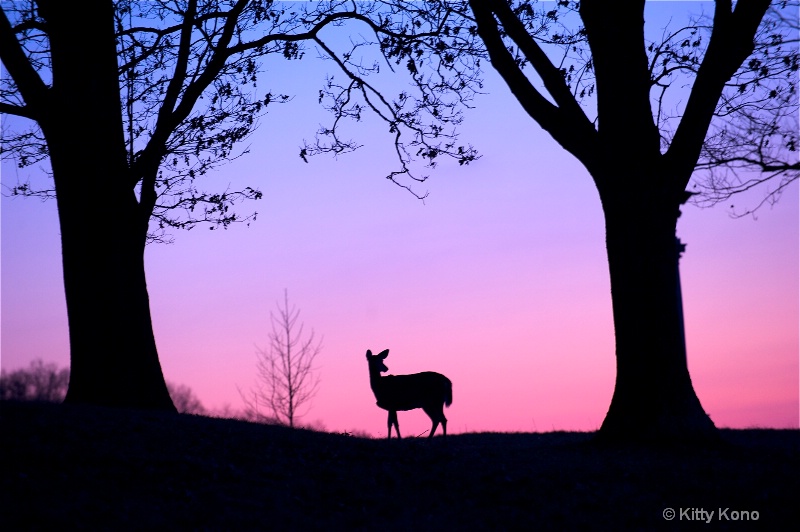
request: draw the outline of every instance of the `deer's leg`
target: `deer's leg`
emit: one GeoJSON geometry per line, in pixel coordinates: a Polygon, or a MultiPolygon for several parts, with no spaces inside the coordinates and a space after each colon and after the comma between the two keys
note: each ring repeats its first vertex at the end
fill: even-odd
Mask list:
{"type": "Polygon", "coordinates": [[[427,408],[422,408],[432,421],[432,428],[429,434],[429,438],[432,438],[434,434],[436,429],[441,422],[446,435],[445,424],[446,426],[446,420],[440,406],[439,411],[435,408],[425,407],[427,408]]]}
{"type": "Polygon", "coordinates": [[[389,411],[388,420],[388,438],[391,439],[391,432],[392,426],[394,426],[399,440],[401,438],[399,430],[399,426],[397,414],[397,411],[389,411]]]}

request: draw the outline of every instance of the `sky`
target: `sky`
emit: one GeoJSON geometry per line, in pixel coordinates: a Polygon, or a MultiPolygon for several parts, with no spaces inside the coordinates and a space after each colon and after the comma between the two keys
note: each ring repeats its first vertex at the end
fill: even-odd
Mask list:
{"type": "MultiPolygon", "coordinates": [[[[369,386],[365,351],[391,350],[385,362],[392,374],[438,371],[453,380],[454,404],[447,410],[448,432],[594,430],[600,426],[611,399],[615,376],[614,337],[602,213],[598,195],[587,172],[525,115],[494,72],[487,70],[485,91],[465,117],[460,136],[478,148],[483,158],[466,167],[444,162],[417,191],[429,193],[423,202],[381,177],[394,168],[389,137],[382,126],[369,119],[349,130],[365,147],[337,159],[321,156],[302,162],[298,149],[328,117],[316,101],[328,64],[267,63],[266,86],[295,96],[290,104],[271,107],[258,132],[249,139],[250,153],[203,178],[208,191],[252,185],[265,193],[262,200],[241,206],[240,212],[258,211],[257,221],[225,230],[176,232],[174,244],[147,246],[146,264],[155,335],[166,380],[189,386],[210,410],[242,409],[240,393],[255,386],[256,348],[267,347],[271,316],[287,289],[290,303],[300,309],[300,320],[324,340],[316,366],[321,385],[302,422],[331,431],[386,435],[386,412],[378,408],[369,386]]],[[[798,427],[798,187],[795,181],[776,206],[761,208],[754,217],[732,218],[728,204],[709,209],[685,205],[677,234],[688,247],[681,263],[689,366],[696,393],[718,427],[798,427]]],[[[2,196],[1,201],[0,363],[5,371],[26,366],[35,358],[68,366],[68,334],[61,268],[56,203],[2,196]]],[[[431,427],[423,411],[399,413],[402,434],[419,435],[431,427]]],[[[7,186],[28,178],[41,179],[42,169],[2,164],[2,182],[7,186]]],[[[685,12],[690,3],[664,3],[659,18],[685,12]]],[[[762,198],[760,191],[733,200],[740,209],[754,205],[762,198]]]]}

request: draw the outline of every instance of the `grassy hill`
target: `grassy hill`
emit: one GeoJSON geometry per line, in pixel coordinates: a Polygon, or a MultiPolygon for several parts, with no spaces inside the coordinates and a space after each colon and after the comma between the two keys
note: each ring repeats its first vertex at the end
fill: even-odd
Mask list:
{"type": "Polygon", "coordinates": [[[717,449],[617,447],[605,449],[592,444],[590,433],[463,434],[434,439],[375,440],[204,417],[45,404],[0,402],[2,477],[0,528],[5,531],[34,529],[177,530],[511,530],[591,528],[684,529],[689,525],[701,526],[699,510],[712,511],[714,528],[753,529],[757,525],[787,524],[798,520],[797,503],[800,498],[800,432],[784,430],[724,430],[725,445],[717,449]],[[735,511],[748,511],[759,523],[734,521],[735,511]],[[668,507],[676,511],[673,521],[665,520],[662,513],[668,507]],[[728,512],[720,519],[720,508],[728,512]]]}

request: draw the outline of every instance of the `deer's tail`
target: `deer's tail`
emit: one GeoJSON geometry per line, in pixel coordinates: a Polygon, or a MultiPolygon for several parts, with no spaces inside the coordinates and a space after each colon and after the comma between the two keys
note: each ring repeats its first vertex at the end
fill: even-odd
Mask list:
{"type": "Polygon", "coordinates": [[[449,407],[452,403],[453,398],[452,393],[452,383],[448,378],[445,383],[445,406],[449,407]]]}

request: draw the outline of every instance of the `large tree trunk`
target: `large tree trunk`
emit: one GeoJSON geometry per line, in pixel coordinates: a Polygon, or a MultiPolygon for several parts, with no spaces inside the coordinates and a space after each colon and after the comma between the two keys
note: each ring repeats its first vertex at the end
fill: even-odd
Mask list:
{"type": "Polygon", "coordinates": [[[686,198],[685,189],[695,165],[723,86],[752,49],[752,37],[770,1],[737,2],[736,15],[730,15],[731,2],[717,2],[712,41],[697,77],[685,114],[666,155],[661,152],[664,138],[651,109],[652,72],[646,47],[644,16],[645,0],[635,0],[613,9],[604,0],[581,0],[579,11],[592,57],[586,68],[594,74],[597,99],[597,120],[590,123],[571,94],[575,87],[565,86],[557,68],[503,2],[470,2],[480,34],[493,64],[524,108],[556,141],[585,165],[599,190],[605,215],[616,339],[617,377],[612,403],[598,435],[601,440],[631,441],[635,440],[678,441],[717,439],[717,431],[694,392],[687,367],[678,261],[682,250],[675,231],[679,208],[686,198]],[[539,75],[551,97],[544,98],[505,47],[498,20],[539,75]]]}
{"type": "Polygon", "coordinates": [[[663,194],[645,194],[636,190],[631,198],[621,190],[603,196],[616,342],[617,377],[611,404],[598,436],[603,441],[640,441],[657,442],[714,440],[717,434],[716,428],[702,407],[692,386],[687,364],[679,268],[679,259],[684,247],[676,237],[676,225],[681,200],[668,198],[663,194]]]}
{"type": "Polygon", "coordinates": [[[70,339],[71,376],[66,401],[121,407],[150,408],[174,410],[161,370],[152,327],[144,268],[143,247],[135,229],[135,199],[129,190],[130,198],[112,198],[113,194],[90,194],[78,192],[78,198],[65,193],[62,186],[58,197],[64,279],[70,339]]]}
{"type": "Polygon", "coordinates": [[[144,268],[144,248],[149,216],[138,203],[128,171],[120,103],[112,1],[92,0],[78,8],[66,1],[41,1],[39,12],[47,20],[52,52],[53,82],[49,97],[49,111],[38,120],[48,143],[56,191],[61,233],[63,266],[70,339],[71,376],[66,401],[110,406],[175,410],[167,390],[160,365],[152,328],[144,268]]]}
{"type": "Polygon", "coordinates": [[[599,439],[625,441],[682,441],[710,439],[716,437],[716,429],[697,398],[688,372],[678,263],[682,247],[675,235],[680,206],[686,199],[681,176],[667,168],[661,152],[661,137],[651,109],[650,92],[652,84],[644,36],[644,0],[637,0],[618,10],[608,9],[607,1],[585,0],[580,4],[580,14],[585,25],[596,77],[598,118],[598,144],[588,160],[590,170],[600,193],[604,211],[616,341],[617,378],[611,405],[599,432],[599,439]]]}

